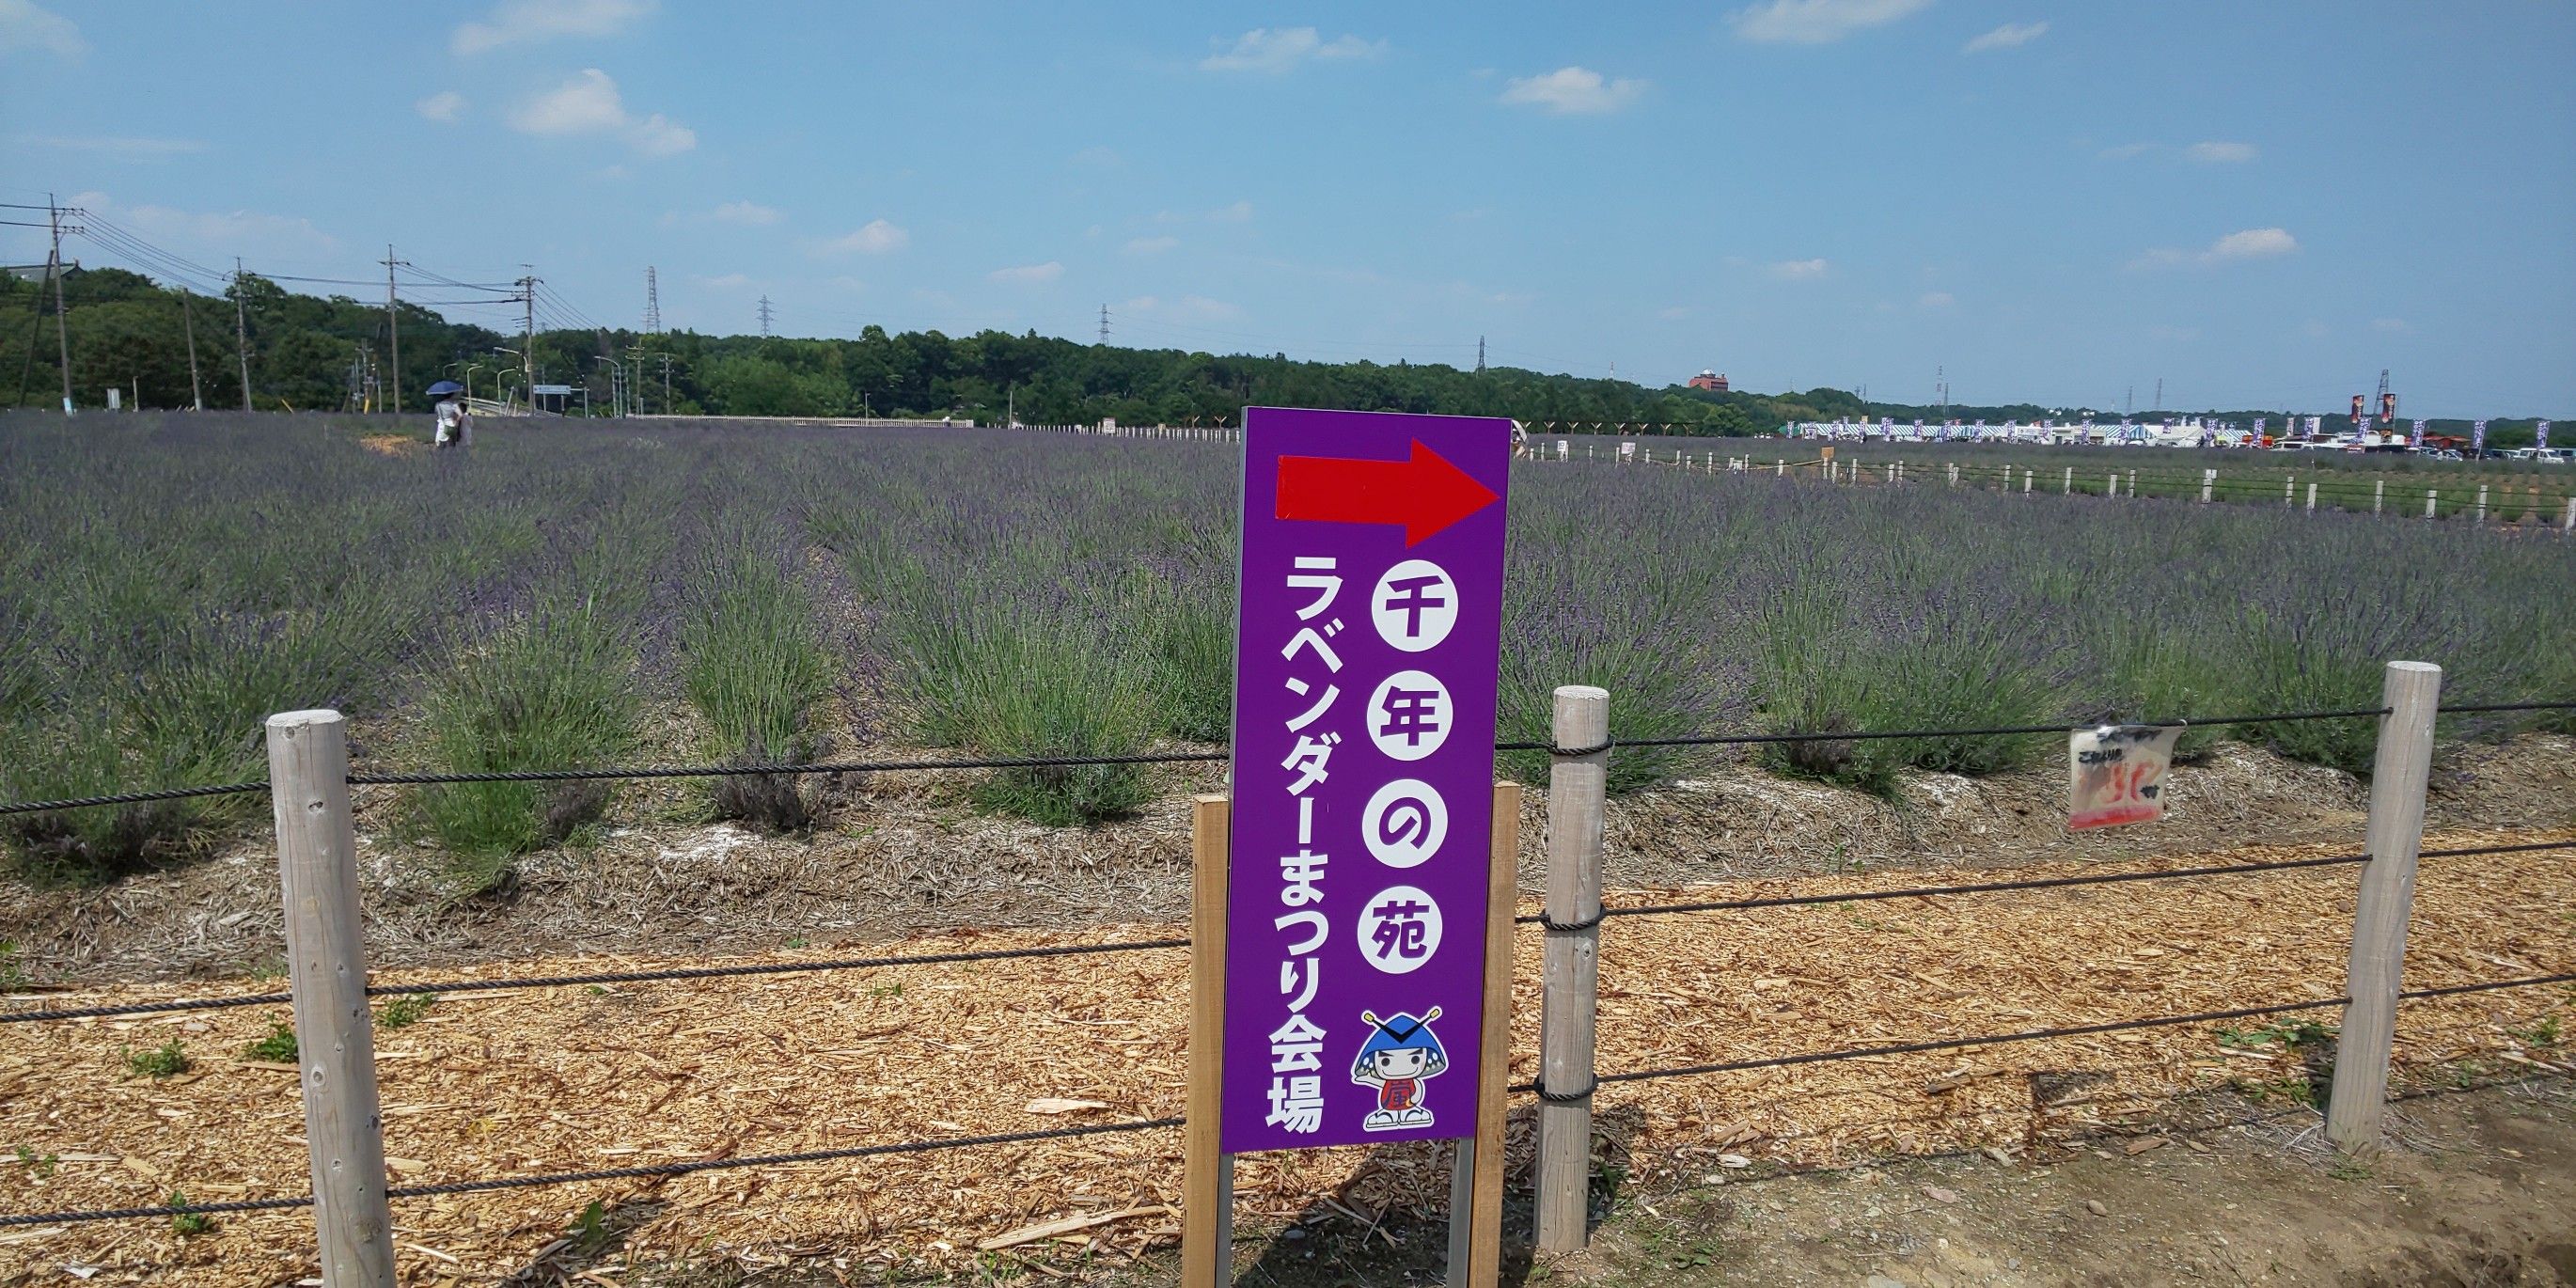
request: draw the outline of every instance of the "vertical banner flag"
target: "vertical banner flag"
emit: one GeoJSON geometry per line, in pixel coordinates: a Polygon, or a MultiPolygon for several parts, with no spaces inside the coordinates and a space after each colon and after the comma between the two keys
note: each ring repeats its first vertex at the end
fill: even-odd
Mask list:
{"type": "Polygon", "coordinates": [[[1510,421],[1506,419],[1259,408],[1246,411],[1220,1149],[1226,1153],[1474,1135],[1479,1074],[1510,421]]]}
{"type": "Polygon", "coordinates": [[[2267,423],[2267,417],[2256,417],[2252,423],[2252,436],[2259,441],[2264,435],[2267,423]]]}
{"type": "Polygon", "coordinates": [[[2411,449],[2418,450],[2422,448],[2424,436],[2426,432],[2427,422],[2422,419],[2416,419],[2411,422],[2409,445],[2411,449]]]}
{"type": "Polygon", "coordinates": [[[2538,449],[2545,450],[2549,448],[2549,434],[2551,422],[2547,420],[2541,420],[2536,423],[2535,431],[2536,439],[2535,445],[2538,449]]]}
{"type": "Polygon", "coordinates": [[[2471,446],[2473,451],[2484,451],[2487,426],[2487,420],[2480,419],[2473,422],[2471,446]]]}

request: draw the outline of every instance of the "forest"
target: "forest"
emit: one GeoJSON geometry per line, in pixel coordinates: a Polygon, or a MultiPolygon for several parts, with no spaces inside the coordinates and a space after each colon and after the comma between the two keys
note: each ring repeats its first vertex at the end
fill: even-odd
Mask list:
{"type": "MultiPolygon", "coordinates": [[[[637,411],[728,416],[894,416],[1037,424],[1230,424],[1246,404],[1514,417],[1524,421],[1638,426],[1657,434],[1745,436],[1793,421],[1850,418],[2028,420],[2090,413],[2115,420],[2117,411],[2024,404],[1938,407],[1870,401],[1834,388],[1775,394],[1709,391],[1500,367],[1472,371],[1441,364],[1302,361],[1285,356],[1124,347],[989,330],[966,336],[865,327],[856,338],[795,338],[603,329],[538,329],[522,362],[523,336],[454,321],[411,302],[399,307],[400,382],[408,409],[426,410],[422,391],[438,379],[466,378],[478,395],[523,392],[530,366],[539,382],[587,388],[592,412],[612,409],[610,361],[628,364],[637,411]]],[[[366,373],[390,389],[388,315],[383,303],[301,293],[253,273],[236,276],[222,297],[186,293],[124,269],[76,267],[62,274],[63,334],[57,337],[50,282],[0,274],[0,365],[0,406],[58,406],[61,395],[59,351],[68,347],[75,404],[103,407],[109,386],[140,407],[328,411],[357,410],[370,395],[366,373]]],[[[2491,421],[2491,446],[2529,444],[2533,421],[2491,421]]],[[[2466,434],[2467,422],[2440,420],[2435,432],[2466,434]]],[[[2282,411],[2208,412],[2242,421],[2282,411]]]]}

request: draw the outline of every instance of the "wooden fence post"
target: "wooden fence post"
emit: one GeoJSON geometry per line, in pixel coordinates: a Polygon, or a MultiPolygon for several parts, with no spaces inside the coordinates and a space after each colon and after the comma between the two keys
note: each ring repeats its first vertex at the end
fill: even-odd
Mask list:
{"type": "Polygon", "coordinates": [[[308,710],[271,715],[266,724],[273,812],[279,854],[290,986],[322,1281],[327,1288],[389,1288],[396,1282],[362,934],[345,720],[336,710],[308,710]]]}
{"type": "Polygon", "coordinates": [[[1503,1155],[1508,1076],[1513,942],[1522,788],[1518,783],[1496,782],[1490,833],[1480,1069],[1475,1133],[1458,1141],[1452,1181],[1447,1277],[1450,1288],[1495,1288],[1499,1281],[1506,1161],[1503,1155]]]}
{"type": "Polygon", "coordinates": [[[1587,1244],[1600,907],[1609,732],[1606,689],[1563,685],[1553,695],[1552,746],[1590,754],[1552,756],[1548,822],[1548,887],[1544,907],[1545,935],[1536,1220],[1538,1245],[1547,1252],[1576,1252],[1587,1244]]]}
{"type": "Polygon", "coordinates": [[[2442,675],[2438,665],[2394,660],[2386,665],[2383,695],[2391,714],[2381,717],[2369,803],[2365,848],[2369,856],[2360,878],[2348,972],[2347,997],[2327,1111],[2326,1137],[2343,1153],[2367,1152],[2378,1146],[2389,1078],[2395,1019],[2423,822],[2430,760],[2442,675]]]}
{"type": "Polygon", "coordinates": [[[1221,1151],[1220,1114],[1222,1071],[1227,900],[1229,887],[1231,801],[1225,794],[1193,797],[1193,887],[1190,971],[1190,1041],[1184,1134],[1183,1233],[1181,1283],[1187,1288],[1220,1288],[1232,1282],[1233,1157],[1221,1151]]]}

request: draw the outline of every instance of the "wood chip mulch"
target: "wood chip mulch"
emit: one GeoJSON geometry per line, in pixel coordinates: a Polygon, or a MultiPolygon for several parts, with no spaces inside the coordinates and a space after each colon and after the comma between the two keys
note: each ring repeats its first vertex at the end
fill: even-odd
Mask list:
{"type": "MultiPolygon", "coordinates": [[[[386,1146],[396,1186],[1154,1119],[1181,1113],[1186,1069],[1186,950],[447,996],[412,1025],[377,1029],[386,1146]]],[[[1603,931],[1599,1067],[1603,1073],[2206,1011],[2340,994],[2356,869],[2338,867],[2211,879],[1609,920],[1603,931]]],[[[935,1273],[983,1255],[1054,1271],[1134,1256],[1177,1239],[1180,1133],[1164,1129],[1058,1141],[410,1200],[394,1204],[400,1273],[410,1284],[565,1278],[614,1284],[627,1268],[694,1256],[761,1264],[812,1256],[850,1274],[935,1273]],[[575,1229],[595,1200],[602,1233],[575,1229]]],[[[2204,1024],[1604,1087],[1596,1102],[1605,1158],[1631,1171],[1811,1165],[1968,1148],[2014,1149],[2143,1119],[2180,1097],[2230,1084],[2295,1096],[2302,1053],[2248,1019],[2228,1039],[2204,1024]]],[[[283,1007],[8,1026],[0,1050],[0,1215],[307,1194],[307,1164],[294,1069],[245,1057],[283,1007]],[[127,1055],[178,1040],[193,1068],[158,1080],[129,1072],[127,1055]]],[[[2410,988],[2576,971],[2576,849],[2423,861],[2406,970],[2410,988]]],[[[165,1218],[0,1229],[0,1279],[285,1284],[315,1274],[309,1212],[221,1215],[185,1236],[165,1218]]],[[[1238,1219],[1247,1230],[1338,1213],[1364,1220],[1445,1205],[1447,1157],[1435,1147],[1389,1147],[1249,1156],[1238,1161],[1238,1219]]],[[[2417,1067],[2469,1059],[2565,1068],[2546,1021],[2576,1029],[2576,991],[2560,985],[2408,1003],[2401,1011],[2397,1059],[2417,1067]]],[[[1889,889],[1955,879],[1921,870],[1612,894],[1618,904],[1889,889]]],[[[864,951],[898,954],[1173,937],[1156,924],[1085,936],[962,931],[864,951]]],[[[1535,1074],[1539,1018],[1536,927],[1523,927],[1516,958],[1513,1080],[1535,1074]]],[[[650,968],[664,962],[597,957],[381,973],[379,983],[650,968]]],[[[2323,856],[2335,847],[2297,846],[2018,870],[2028,876],[2323,856]]],[[[140,986],[14,1000],[70,1007],[192,995],[140,986]]],[[[2427,848],[2558,839],[2576,834],[2451,832],[2427,848]]],[[[1531,1132],[1527,1097],[1515,1101],[1513,1156],[1524,1163],[1531,1132]]],[[[776,958],[849,955],[824,944],[776,958]]],[[[2333,1008],[2279,1018],[2337,1021],[2333,1008]]]]}

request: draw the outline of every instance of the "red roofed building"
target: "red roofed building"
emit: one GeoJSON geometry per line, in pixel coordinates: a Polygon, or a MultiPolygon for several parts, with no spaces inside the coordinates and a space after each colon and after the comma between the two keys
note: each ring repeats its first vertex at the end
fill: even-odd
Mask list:
{"type": "Polygon", "coordinates": [[[1687,387],[1725,393],[1730,390],[1727,376],[1710,370],[1704,370],[1689,380],[1687,387]]]}

